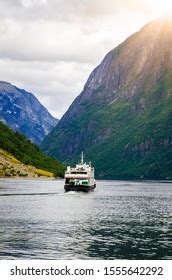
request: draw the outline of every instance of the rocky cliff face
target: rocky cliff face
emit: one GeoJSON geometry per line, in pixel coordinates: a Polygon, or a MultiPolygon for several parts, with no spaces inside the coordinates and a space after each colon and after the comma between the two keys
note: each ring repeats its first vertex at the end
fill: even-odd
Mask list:
{"type": "Polygon", "coordinates": [[[21,132],[33,142],[39,145],[43,139],[55,126],[58,122],[37,99],[33,94],[22,89],[17,88],[9,83],[0,81],[0,120],[6,124],[13,129],[21,132]]]}
{"type": "Polygon", "coordinates": [[[69,162],[76,159],[82,149],[89,158],[93,160],[99,177],[128,178],[171,178],[170,164],[172,164],[172,145],[170,144],[172,139],[172,47],[172,18],[164,17],[148,24],[139,31],[131,36],[123,43],[108,53],[105,57],[102,62],[91,74],[81,93],[75,100],[56,127],[45,139],[42,144],[42,148],[49,154],[69,162]],[[168,145],[164,144],[168,141],[168,145]]]}

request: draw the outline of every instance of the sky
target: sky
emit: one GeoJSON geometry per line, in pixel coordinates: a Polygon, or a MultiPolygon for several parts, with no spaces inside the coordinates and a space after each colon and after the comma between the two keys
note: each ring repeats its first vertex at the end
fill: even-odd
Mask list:
{"type": "Polygon", "coordinates": [[[74,0],[0,0],[0,80],[6,81],[33,93],[39,100],[50,112],[54,116],[59,118],[63,115],[77,95],[79,95],[90,73],[102,60],[106,53],[115,47],[133,33],[137,31],[148,22],[160,16],[167,11],[172,8],[171,0],[74,0]]]}

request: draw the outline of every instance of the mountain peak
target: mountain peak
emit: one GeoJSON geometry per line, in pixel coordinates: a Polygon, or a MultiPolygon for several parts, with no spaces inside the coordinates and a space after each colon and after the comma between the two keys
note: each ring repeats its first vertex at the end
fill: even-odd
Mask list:
{"type": "Polygon", "coordinates": [[[4,81],[0,81],[0,84],[6,84],[11,85],[11,83],[4,81]]]}
{"type": "Polygon", "coordinates": [[[70,119],[74,118],[82,109],[82,104],[89,102],[90,99],[100,107],[104,105],[122,98],[130,99],[136,95],[138,95],[141,90],[143,85],[144,77],[147,76],[147,91],[151,88],[163,74],[165,69],[171,66],[172,62],[172,27],[171,29],[172,20],[168,25],[168,17],[164,16],[144,26],[140,31],[133,34],[117,47],[110,51],[105,57],[98,67],[96,67],[89,77],[85,85],[83,90],[78,98],[76,98],[70,108],[62,118],[59,125],[65,125],[70,119]]]}
{"type": "Polygon", "coordinates": [[[148,23],[145,26],[144,25],[140,31],[145,31],[149,32],[150,30],[152,33],[153,31],[152,36],[159,32],[162,32],[163,31],[171,33],[172,31],[172,16],[171,16],[167,14],[164,15],[160,17],[155,20],[148,23]],[[155,34],[153,34],[154,33],[155,31],[155,34]]]}
{"type": "Polygon", "coordinates": [[[10,83],[5,81],[0,81],[0,90],[7,90],[7,91],[15,87],[10,83]]]}
{"type": "Polygon", "coordinates": [[[19,131],[29,138],[31,141],[37,143],[35,144],[40,144],[43,138],[51,131],[53,127],[57,124],[58,120],[53,117],[47,110],[38,100],[33,94],[17,87],[8,82],[0,81],[0,101],[1,99],[0,108],[0,120],[6,124],[13,129],[19,131]]]}

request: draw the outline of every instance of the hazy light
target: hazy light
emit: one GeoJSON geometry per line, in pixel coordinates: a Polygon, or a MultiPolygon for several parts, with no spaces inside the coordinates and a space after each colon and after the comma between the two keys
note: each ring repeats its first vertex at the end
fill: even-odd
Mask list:
{"type": "Polygon", "coordinates": [[[171,15],[172,17],[172,0],[151,0],[151,3],[150,1],[152,11],[156,12],[155,13],[155,15],[160,16],[164,14],[171,15]]]}

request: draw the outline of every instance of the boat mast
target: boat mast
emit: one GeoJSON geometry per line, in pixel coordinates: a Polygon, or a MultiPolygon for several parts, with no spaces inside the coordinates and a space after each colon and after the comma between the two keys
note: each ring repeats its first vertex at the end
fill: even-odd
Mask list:
{"type": "Polygon", "coordinates": [[[84,159],[83,152],[81,152],[81,162],[82,166],[84,163],[84,159]]]}

